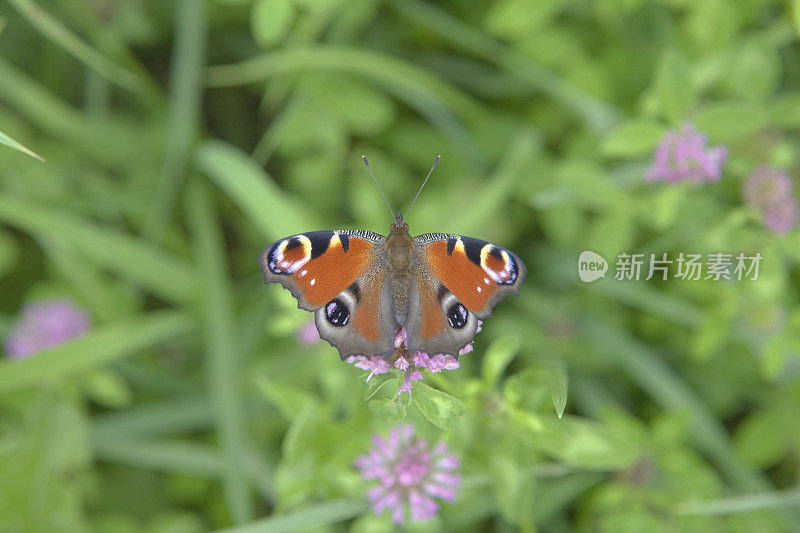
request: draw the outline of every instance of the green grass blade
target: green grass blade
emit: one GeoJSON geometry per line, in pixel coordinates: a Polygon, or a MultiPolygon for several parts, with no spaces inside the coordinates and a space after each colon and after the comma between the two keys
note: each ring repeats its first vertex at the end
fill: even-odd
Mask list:
{"type": "Polygon", "coordinates": [[[213,418],[207,398],[196,396],[191,397],[175,399],[155,404],[142,405],[128,410],[112,412],[94,417],[92,432],[96,437],[122,437],[126,435],[151,437],[195,431],[209,427],[213,418]]]}
{"type": "Polygon", "coordinates": [[[86,335],[22,360],[5,360],[0,363],[0,393],[5,393],[66,378],[111,361],[131,356],[189,332],[196,325],[186,314],[170,311],[165,311],[128,319],[115,323],[96,327],[86,335]]]}
{"type": "Polygon", "coordinates": [[[173,51],[166,154],[160,178],[147,215],[142,226],[142,233],[158,240],[165,228],[173,210],[189,164],[190,151],[198,133],[200,118],[207,30],[207,16],[205,2],[194,0],[179,0],[175,6],[175,43],[173,51]]]}
{"type": "Polygon", "coordinates": [[[244,462],[246,447],[244,428],[244,403],[239,393],[243,389],[239,372],[240,354],[235,334],[233,304],[225,260],[226,256],[220,226],[204,182],[194,182],[188,192],[187,214],[193,233],[193,239],[205,291],[204,295],[206,348],[206,371],[213,412],[225,463],[223,478],[223,489],[234,524],[250,521],[254,513],[244,462]]]}
{"type": "Polygon", "coordinates": [[[23,145],[2,131],[0,131],[0,144],[7,146],[13,149],[25,154],[42,162],[45,162],[45,159],[38,154],[23,145]]]}
{"type": "Polygon", "coordinates": [[[30,0],[9,0],[10,4],[32,25],[46,37],[62,48],[68,53],[95,71],[109,81],[129,90],[136,92],[142,90],[145,84],[137,75],[107,59],[84,42],[71,31],[51,16],[34,2],[30,0]]]}
{"type": "Polygon", "coordinates": [[[0,194],[0,220],[21,230],[33,234],[36,238],[56,241],[72,250],[80,253],[98,264],[170,301],[185,301],[194,298],[195,276],[191,266],[183,260],[153,246],[139,241],[127,233],[108,227],[95,224],[81,216],[41,206],[26,200],[0,194]]]}
{"type": "Polygon", "coordinates": [[[235,147],[219,141],[206,141],[198,148],[196,156],[198,166],[211,180],[230,196],[263,234],[270,240],[312,229],[322,229],[322,222],[301,204],[281,190],[268,174],[249,156],[235,147]]]}
{"type": "Polygon", "coordinates": [[[153,471],[188,474],[203,477],[217,477],[221,475],[224,465],[218,453],[212,447],[192,442],[170,441],[154,441],[133,437],[126,436],[121,438],[93,437],[93,443],[95,452],[98,458],[105,461],[153,471]]]}
{"type": "Polygon", "coordinates": [[[676,515],[693,516],[728,515],[794,506],[800,507],[800,487],[788,490],[768,492],[701,502],[688,502],[678,505],[675,510],[676,515]]]}
{"type": "Polygon", "coordinates": [[[364,513],[367,509],[366,500],[340,500],[321,504],[291,513],[261,520],[237,527],[220,530],[220,533],[287,533],[297,531],[306,531],[356,517],[364,513]]]}

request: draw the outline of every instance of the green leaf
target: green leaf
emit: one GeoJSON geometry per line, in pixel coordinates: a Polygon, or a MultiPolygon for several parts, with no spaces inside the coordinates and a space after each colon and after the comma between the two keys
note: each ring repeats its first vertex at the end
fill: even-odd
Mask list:
{"type": "Polygon", "coordinates": [[[296,234],[306,228],[321,228],[321,223],[314,214],[284,192],[280,188],[260,167],[255,161],[240,150],[220,141],[206,141],[200,145],[196,154],[197,164],[204,173],[233,199],[261,232],[269,239],[276,239],[283,236],[296,234]]]}
{"type": "Polygon", "coordinates": [[[800,92],[794,91],[781,94],[772,99],[769,103],[769,112],[770,120],[779,126],[787,128],[791,128],[795,129],[800,127],[800,92]]]}
{"type": "Polygon", "coordinates": [[[684,121],[695,100],[695,91],[693,86],[689,62],[677,51],[672,49],[666,52],[661,59],[657,70],[655,84],[655,96],[662,114],[672,123],[677,124],[684,121]]]}
{"type": "Polygon", "coordinates": [[[271,401],[288,420],[292,420],[296,417],[306,408],[313,404],[313,399],[307,394],[293,385],[279,382],[271,379],[264,375],[260,375],[257,379],[257,385],[259,389],[269,401],[271,401]]]}
{"type": "Polygon", "coordinates": [[[14,391],[68,377],[78,373],[112,361],[137,354],[146,349],[185,334],[196,325],[188,316],[181,313],[164,311],[124,320],[117,323],[97,327],[85,336],[69,341],[54,348],[40,352],[23,360],[7,360],[0,362],[0,393],[14,391]]]}
{"type": "Polygon", "coordinates": [[[515,335],[506,335],[492,342],[487,349],[483,359],[482,370],[482,376],[485,382],[490,386],[495,386],[500,377],[507,367],[516,356],[521,346],[521,339],[515,335]]]}
{"type": "Polygon", "coordinates": [[[732,96],[757,102],[768,98],[777,88],[781,78],[781,59],[778,49],[764,38],[757,37],[745,40],[734,52],[735,60],[735,68],[729,68],[723,81],[727,93],[732,96]]]}
{"type": "Polygon", "coordinates": [[[657,121],[646,119],[636,118],[622,123],[610,133],[603,143],[602,149],[604,154],[614,157],[633,157],[648,154],[656,147],[659,141],[666,131],[665,127],[657,121]]]}
{"type": "Polygon", "coordinates": [[[460,417],[464,415],[466,411],[465,406],[456,398],[439,390],[430,387],[421,382],[416,382],[412,394],[413,400],[424,416],[432,423],[438,427],[448,430],[456,429],[460,422],[460,417]]]}
{"type": "Polygon", "coordinates": [[[294,3],[289,0],[256,0],[253,6],[251,14],[251,26],[254,39],[262,48],[269,48],[281,41],[288,31],[293,19],[294,13],[294,3]]]}
{"type": "Polygon", "coordinates": [[[87,472],[91,462],[87,431],[88,421],[86,415],[71,397],[47,392],[36,396],[29,395],[21,413],[17,416],[4,409],[4,420],[0,450],[0,467],[4,480],[0,485],[0,528],[6,531],[46,531],[50,532],[87,531],[84,513],[80,473],[87,472]]]}
{"type": "Polygon", "coordinates": [[[126,382],[116,373],[105,369],[92,371],[85,379],[83,383],[83,387],[87,394],[95,401],[101,405],[113,408],[121,408],[130,405],[133,399],[133,392],[126,382]]]}
{"type": "Polygon", "coordinates": [[[603,470],[619,470],[627,467],[637,460],[641,452],[639,444],[628,439],[628,435],[596,422],[567,415],[563,419],[539,418],[540,428],[537,432],[534,427],[526,423],[519,426],[526,430],[529,440],[543,452],[570,466],[581,468],[603,470]]]}
{"type": "Polygon", "coordinates": [[[503,453],[491,456],[490,471],[492,482],[492,487],[503,518],[511,524],[523,524],[532,520],[533,502],[535,497],[536,479],[532,470],[521,466],[510,456],[503,453]]]}
{"type": "MultiPolygon", "coordinates": [[[[386,129],[396,120],[397,111],[394,102],[389,96],[363,83],[359,83],[343,78],[337,77],[328,81],[322,94],[322,103],[333,115],[337,116],[353,131],[363,135],[374,135],[386,129]]],[[[314,119],[319,123],[319,116],[314,119]]]]}
{"type": "MultiPolygon", "coordinates": [[[[368,407],[377,417],[387,421],[394,422],[401,420],[406,416],[407,409],[411,402],[410,396],[404,392],[391,398],[374,398],[368,402],[368,407]]],[[[382,394],[388,389],[383,388],[382,394]]]]}
{"type": "Polygon", "coordinates": [[[725,102],[713,104],[705,107],[695,115],[695,124],[699,131],[706,134],[712,142],[729,142],[739,140],[757,132],[767,124],[767,115],[764,109],[755,103],[741,101],[739,102],[725,102]]]}
{"type": "Polygon", "coordinates": [[[731,323],[730,313],[723,310],[713,310],[708,313],[702,323],[690,334],[689,343],[689,349],[692,356],[698,361],[704,362],[710,359],[724,348],[730,337],[730,331],[731,323]]]}
{"type": "Polygon", "coordinates": [[[783,406],[777,405],[761,409],[747,416],[741,424],[736,429],[735,439],[737,455],[749,464],[765,470],[781,461],[793,443],[800,428],[800,421],[794,409],[787,409],[783,406]]]}
{"type": "Polygon", "coordinates": [[[485,16],[484,25],[489,32],[507,38],[523,38],[545,25],[563,8],[563,3],[557,0],[503,0],[493,3],[485,16]]]}
{"type": "Polygon", "coordinates": [[[696,47],[702,50],[708,49],[719,50],[725,50],[731,40],[737,36],[737,32],[742,23],[743,15],[745,10],[731,9],[730,3],[725,0],[705,0],[701,2],[687,2],[685,6],[690,7],[686,22],[686,31],[692,37],[696,47]]]}
{"type": "Polygon", "coordinates": [[[21,255],[21,247],[10,231],[0,228],[0,278],[5,277],[19,262],[21,255]]]}
{"type": "Polygon", "coordinates": [[[612,258],[623,251],[630,250],[636,235],[636,223],[632,212],[627,203],[617,203],[616,207],[597,216],[595,220],[586,233],[581,249],[594,251],[604,257],[612,258]]]}
{"type": "MultiPolygon", "coordinates": [[[[363,396],[365,401],[371,400],[382,388],[396,378],[392,373],[387,372],[387,373],[375,375],[369,374],[367,376],[372,376],[366,383],[363,396]]],[[[398,387],[399,389],[399,384],[397,384],[397,388],[394,389],[395,395],[398,387]]]]}
{"type": "Polygon", "coordinates": [[[18,151],[36,159],[42,162],[46,161],[39,155],[23,145],[2,131],[0,131],[0,144],[7,146],[18,151]]]}
{"type": "Polygon", "coordinates": [[[551,389],[552,400],[557,416],[562,418],[567,402],[568,386],[568,378],[563,361],[548,361],[545,366],[551,389]]]}

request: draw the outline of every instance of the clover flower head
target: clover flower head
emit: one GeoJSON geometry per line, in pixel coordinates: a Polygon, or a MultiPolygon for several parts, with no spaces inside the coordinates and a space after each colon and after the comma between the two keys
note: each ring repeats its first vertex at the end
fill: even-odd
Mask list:
{"type": "Polygon", "coordinates": [[[13,324],[5,343],[5,352],[9,358],[24,358],[42,350],[53,347],[73,338],[81,336],[89,330],[90,322],[88,314],[68,299],[58,299],[38,302],[26,305],[22,310],[19,320],[13,324]]]}
{"type": "Polygon", "coordinates": [[[800,214],[797,200],[793,194],[793,183],[790,177],[780,169],[767,165],[763,165],[752,172],[745,182],[742,191],[743,196],[746,203],[758,209],[762,213],[764,227],[775,233],[784,233],[794,228],[800,220],[800,214]]]}
{"type": "Polygon", "coordinates": [[[654,181],[660,179],[671,183],[683,181],[697,182],[710,181],[720,181],[722,169],[727,159],[728,151],[726,146],[707,147],[707,140],[706,136],[698,132],[692,124],[686,123],[678,130],[670,130],[665,133],[655,151],[653,164],[646,173],[647,181],[654,181]]]}
{"type": "Polygon", "coordinates": [[[763,222],[765,227],[775,233],[779,234],[788,232],[797,226],[799,217],[798,206],[797,201],[792,198],[766,207],[763,212],[764,217],[763,222]]]}
{"type": "Polygon", "coordinates": [[[392,429],[386,441],[377,434],[373,439],[374,448],[366,455],[360,456],[355,463],[365,480],[378,480],[378,485],[367,492],[368,497],[376,514],[389,510],[395,523],[402,524],[409,515],[410,521],[419,521],[433,518],[441,508],[435,499],[451,502],[455,500],[461,477],[457,472],[460,466],[460,459],[449,451],[445,443],[440,443],[431,450],[426,440],[413,437],[414,427],[409,425],[401,425],[392,429]]]}
{"type": "MultiPolygon", "coordinates": [[[[367,380],[371,379],[374,375],[383,374],[394,368],[404,372],[403,382],[398,391],[398,395],[403,392],[411,393],[414,381],[422,380],[424,376],[421,370],[425,369],[432,373],[436,373],[446,370],[454,370],[460,367],[457,358],[449,354],[436,354],[432,356],[428,353],[417,351],[409,352],[407,341],[407,330],[402,326],[396,333],[394,343],[395,349],[392,354],[367,357],[361,355],[348,357],[346,361],[356,367],[370,372],[367,380]]],[[[472,351],[473,347],[471,343],[460,349],[459,356],[472,351]]],[[[481,321],[479,321],[477,332],[481,331],[481,321]]]]}

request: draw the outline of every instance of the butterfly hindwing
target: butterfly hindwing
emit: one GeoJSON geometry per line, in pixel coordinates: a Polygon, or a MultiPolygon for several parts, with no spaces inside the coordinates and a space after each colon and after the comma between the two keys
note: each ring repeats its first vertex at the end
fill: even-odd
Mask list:
{"type": "Polygon", "coordinates": [[[500,299],[509,294],[517,294],[526,274],[525,265],[515,254],[494,244],[478,239],[455,235],[437,233],[421,235],[413,239],[421,248],[422,261],[433,276],[443,284],[467,310],[481,319],[488,317],[492,309],[500,299]]]}
{"type": "Polygon", "coordinates": [[[390,307],[391,297],[386,268],[377,264],[351,285],[322,307],[315,312],[315,323],[320,336],[339,351],[340,358],[344,360],[350,355],[381,355],[391,353],[394,348],[394,338],[396,326],[390,307]]]}
{"type": "Polygon", "coordinates": [[[417,274],[411,288],[408,317],[406,324],[408,346],[411,351],[422,351],[431,355],[445,353],[457,356],[460,349],[471,342],[478,328],[478,318],[471,312],[438,280],[425,270],[420,270],[417,274]]]}

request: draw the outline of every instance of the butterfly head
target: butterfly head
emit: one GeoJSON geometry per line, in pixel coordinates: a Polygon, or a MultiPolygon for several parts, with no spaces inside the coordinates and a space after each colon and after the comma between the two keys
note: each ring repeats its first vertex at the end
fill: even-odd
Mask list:
{"type": "Polygon", "coordinates": [[[390,227],[390,233],[396,234],[397,233],[409,233],[409,228],[408,223],[404,222],[403,217],[401,212],[394,213],[394,221],[390,227]]]}

